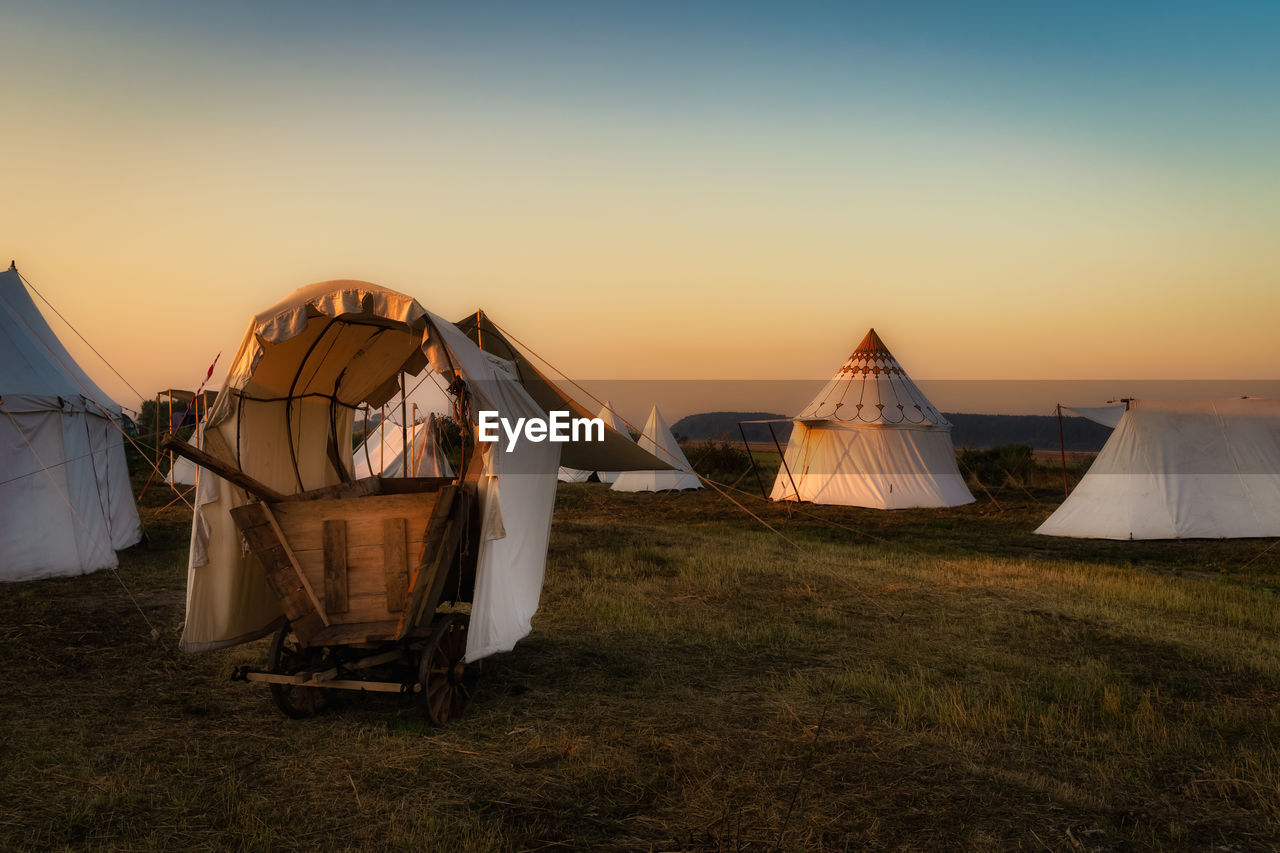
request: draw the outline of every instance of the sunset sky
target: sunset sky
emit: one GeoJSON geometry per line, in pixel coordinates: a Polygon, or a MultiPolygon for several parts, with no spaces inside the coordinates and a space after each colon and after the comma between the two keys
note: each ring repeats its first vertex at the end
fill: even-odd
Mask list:
{"type": "MultiPolygon", "coordinates": [[[[1280,378],[1280,3],[927,3],[208,3],[7,1],[0,15],[3,205],[0,209],[0,249],[141,392],[197,385],[218,350],[226,367],[251,315],[299,285],[331,278],[361,278],[406,292],[451,320],[481,308],[572,375],[588,379],[827,377],[873,325],[916,378],[928,379],[1280,378]]],[[[83,364],[124,405],[138,399],[90,357],[83,364]]]]}

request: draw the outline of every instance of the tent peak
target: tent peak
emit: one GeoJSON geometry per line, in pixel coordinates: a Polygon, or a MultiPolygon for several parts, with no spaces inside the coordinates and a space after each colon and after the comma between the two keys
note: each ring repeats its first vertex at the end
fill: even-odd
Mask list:
{"type": "Polygon", "coordinates": [[[851,356],[851,360],[860,357],[864,358],[878,356],[886,357],[891,359],[892,355],[874,328],[870,328],[851,356]]]}

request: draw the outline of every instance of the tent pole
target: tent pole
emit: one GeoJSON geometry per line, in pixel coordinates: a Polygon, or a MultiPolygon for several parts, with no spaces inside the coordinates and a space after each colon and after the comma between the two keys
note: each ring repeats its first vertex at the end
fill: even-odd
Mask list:
{"type": "Polygon", "coordinates": [[[1069,497],[1069,492],[1066,465],[1065,462],[1065,443],[1064,439],[1062,409],[1061,404],[1057,404],[1057,414],[1059,430],[1060,444],[1060,456],[1063,479],[1064,493],[1064,497],[1069,497]]]}
{"type": "Polygon", "coordinates": [[[739,421],[738,427],[746,450],[750,461],[751,470],[754,475],[760,489],[762,497],[767,500],[768,497],[766,493],[757,467],[743,428],[743,424],[739,421]]]}
{"type": "Polygon", "coordinates": [[[786,462],[784,453],[777,438],[771,422],[768,425],[771,436],[780,456],[783,468],[786,472],[795,494],[795,499],[798,503],[801,499],[798,490],[789,467],[786,462]]]}
{"type": "MultiPolygon", "coordinates": [[[[173,402],[172,388],[167,392],[168,396],[168,416],[167,431],[173,431],[174,429],[172,422],[173,402]]],[[[174,456],[170,452],[169,457],[170,466],[169,469],[169,483],[172,489],[174,485],[173,478],[173,468],[174,456]]]]}
{"type": "Polygon", "coordinates": [[[406,415],[406,399],[404,373],[400,374],[400,385],[401,399],[400,404],[402,442],[401,468],[400,475],[406,477],[405,468],[409,461],[408,452],[408,423],[406,415]]]}

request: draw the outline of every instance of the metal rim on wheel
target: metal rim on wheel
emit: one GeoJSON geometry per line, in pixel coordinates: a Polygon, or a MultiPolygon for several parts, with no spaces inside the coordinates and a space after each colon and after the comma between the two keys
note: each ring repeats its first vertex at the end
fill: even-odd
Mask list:
{"type": "Polygon", "coordinates": [[[435,725],[442,726],[462,716],[470,706],[474,697],[474,686],[478,670],[474,665],[469,666],[464,660],[466,651],[467,621],[465,616],[455,614],[444,617],[437,626],[428,645],[423,649],[419,670],[419,682],[422,692],[422,702],[428,718],[435,725]]]}
{"type": "MultiPolygon", "coordinates": [[[[303,647],[286,624],[277,631],[270,646],[267,669],[270,673],[291,675],[315,666],[323,658],[323,649],[303,647]]],[[[290,718],[299,719],[314,715],[327,704],[326,690],[286,684],[270,683],[270,691],[274,702],[281,712],[290,718]]]]}

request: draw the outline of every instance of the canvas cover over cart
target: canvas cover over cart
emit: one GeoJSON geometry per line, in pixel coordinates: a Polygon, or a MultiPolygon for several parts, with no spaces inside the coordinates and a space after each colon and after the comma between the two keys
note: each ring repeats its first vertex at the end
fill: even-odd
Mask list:
{"type": "MultiPolygon", "coordinates": [[[[364,282],[335,280],[301,288],[253,319],[214,407],[200,430],[199,449],[173,440],[167,446],[201,465],[191,541],[183,648],[192,651],[225,647],[274,633],[265,669],[241,668],[236,677],[269,684],[278,707],[289,716],[307,716],[322,707],[333,689],[412,695],[434,723],[446,723],[465,711],[472,699],[479,660],[509,649],[529,632],[541,589],[561,451],[569,464],[607,462],[617,470],[661,467],[665,464],[608,429],[604,441],[584,445],[522,442],[513,447],[469,442],[476,411],[497,410],[504,417],[545,417],[549,408],[581,409],[537,384],[537,402],[526,387],[532,377],[514,361],[486,352],[457,327],[429,312],[411,297],[364,282]],[[434,369],[449,388],[456,418],[464,431],[462,464],[457,478],[355,478],[352,451],[353,414],[359,405],[381,406],[403,392],[403,377],[434,369]]],[[[494,332],[484,342],[474,324],[467,330],[482,343],[509,345],[494,332]]]]}

